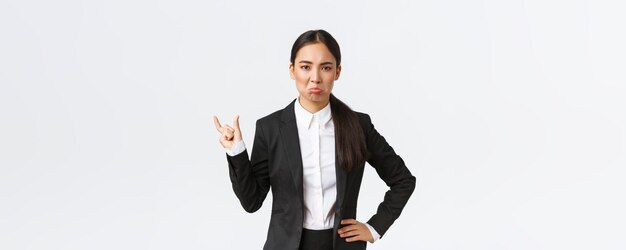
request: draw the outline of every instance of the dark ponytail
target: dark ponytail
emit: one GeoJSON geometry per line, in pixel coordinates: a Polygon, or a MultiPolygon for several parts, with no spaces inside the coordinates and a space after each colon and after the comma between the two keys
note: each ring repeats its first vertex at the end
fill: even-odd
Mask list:
{"type": "Polygon", "coordinates": [[[331,112],[334,125],[336,150],[338,160],[341,165],[348,172],[353,169],[363,166],[368,156],[364,133],[359,121],[358,115],[348,106],[331,93],[330,98],[331,112]]]}
{"type": "MultiPolygon", "coordinates": [[[[331,93],[329,99],[331,108],[331,112],[335,133],[335,140],[337,159],[342,167],[348,172],[352,170],[363,166],[368,158],[368,153],[364,133],[359,121],[358,115],[347,105],[337,98],[331,93]]],[[[339,66],[341,61],[341,55],[338,43],[329,33],[323,30],[310,30],[300,35],[296,40],[292,47],[290,61],[295,66],[295,58],[299,49],[309,44],[322,43],[327,47],[336,60],[336,65],[339,66]]]]}

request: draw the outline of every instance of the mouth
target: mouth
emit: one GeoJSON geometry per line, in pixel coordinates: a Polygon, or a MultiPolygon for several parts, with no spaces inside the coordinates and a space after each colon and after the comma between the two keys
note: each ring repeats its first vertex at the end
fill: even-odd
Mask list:
{"type": "Polygon", "coordinates": [[[308,90],[313,94],[318,94],[322,92],[322,90],[318,88],[313,88],[308,90]]]}

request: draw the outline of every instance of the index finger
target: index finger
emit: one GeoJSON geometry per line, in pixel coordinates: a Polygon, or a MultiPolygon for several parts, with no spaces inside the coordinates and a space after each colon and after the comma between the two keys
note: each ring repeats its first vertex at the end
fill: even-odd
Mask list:
{"type": "Polygon", "coordinates": [[[217,117],[214,114],[213,118],[214,118],[213,120],[217,130],[221,133],[222,132],[221,130],[222,126],[219,121],[217,117]]]}
{"type": "Polygon", "coordinates": [[[357,224],[358,222],[357,220],[353,219],[344,219],[342,220],[341,220],[340,224],[344,225],[347,224],[357,224]]]}

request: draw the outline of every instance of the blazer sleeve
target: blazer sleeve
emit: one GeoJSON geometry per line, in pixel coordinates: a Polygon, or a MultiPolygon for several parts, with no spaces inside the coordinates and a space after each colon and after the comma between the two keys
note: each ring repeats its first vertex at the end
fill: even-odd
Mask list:
{"type": "Polygon", "coordinates": [[[376,171],[379,176],[386,184],[390,189],[384,194],[384,199],[379,205],[375,214],[366,222],[370,225],[379,233],[381,238],[393,223],[400,215],[409,198],[415,189],[416,178],[411,173],[400,156],[396,154],[392,147],[389,145],[383,136],[379,134],[372,123],[369,115],[365,114],[365,127],[366,141],[369,155],[367,161],[376,171]]]}
{"type": "Polygon", "coordinates": [[[263,133],[260,120],[256,121],[256,128],[251,157],[249,161],[248,156],[248,149],[234,156],[226,154],[229,170],[229,174],[233,189],[235,194],[239,200],[244,210],[250,213],[257,211],[261,206],[268,193],[270,187],[268,165],[268,150],[266,140],[263,133]]]}

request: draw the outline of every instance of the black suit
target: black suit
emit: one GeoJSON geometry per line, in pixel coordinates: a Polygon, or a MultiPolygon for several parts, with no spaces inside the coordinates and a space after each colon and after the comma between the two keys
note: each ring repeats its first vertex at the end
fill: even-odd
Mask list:
{"type": "MultiPolygon", "coordinates": [[[[298,249],[303,225],[303,188],[302,161],[294,109],[295,99],[286,107],[258,120],[256,124],[256,129],[251,157],[249,161],[247,150],[235,156],[227,156],[230,177],[234,191],[244,209],[251,213],[257,211],[261,206],[271,186],[273,198],[272,211],[266,242],[263,250],[298,249]]],[[[393,222],[397,219],[415,188],[415,178],[408,169],[402,159],[376,130],[371,122],[369,115],[357,112],[366,140],[370,156],[367,161],[390,188],[386,193],[375,214],[368,222],[382,237],[393,222]]],[[[336,233],[341,219],[356,218],[356,206],[364,169],[363,166],[346,173],[336,160],[336,178],[337,184],[336,213],[333,233],[335,249],[366,249],[366,241],[360,241],[348,243],[336,233]]]]}

